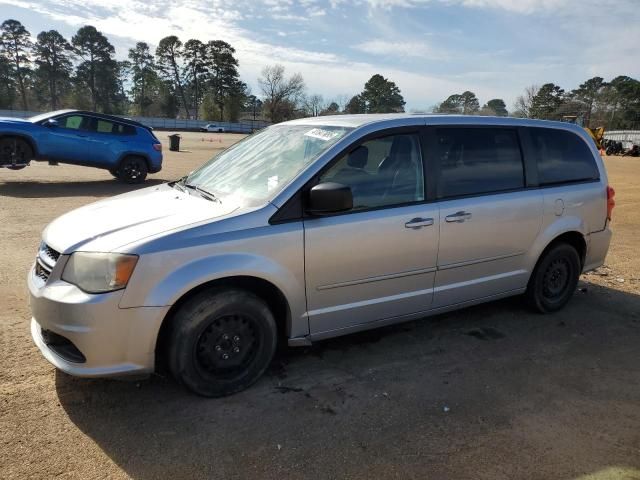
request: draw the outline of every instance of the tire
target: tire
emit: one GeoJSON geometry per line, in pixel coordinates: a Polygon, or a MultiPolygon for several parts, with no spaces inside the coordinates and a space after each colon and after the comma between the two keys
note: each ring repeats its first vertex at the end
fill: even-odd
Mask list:
{"type": "Polygon", "coordinates": [[[32,159],[33,161],[34,153],[32,147],[27,141],[21,138],[11,137],[0,138],[0,164],[5,165],[8,169],[15,170],[19,170],[27,166],[32,159]]]}
{"type": "Polygon", "coordinates": [[[221,397],[244,390],[260,378],[272,360],[277,345],[277,327],[272,313],[264,301],[250,292],[236,289],[217,289],[198,294],[180,307],[172,319],[167,356],[169,368],[173,376],[189,390],[199,395],[207,397],[221,397]]]}
{"type": "Polygon", "coordinates": [[[138,184],[145,181],[148,171],[148,167],[145,159],[138,156],[131,156],[123,158],[117,170],[117,174],[116,178],[128,184],[138,184]]]}
{"type": "Polygon", "coordinates": [[[547,250],[536,266],[529,282],[525,295],[527,302],[532,309],[542,313],[550,313],[560,310],[568,303],[575,291],[581,271],[581,261],[578,253],[574,247],[566,243],[558,243],[547,250]]]}
{"type": "Polygon", "coordinates": [[[115,170],[109,170],[109,172],[113,177],[117,179],[119,178],[119,174],[117,169],[115,170]]]}

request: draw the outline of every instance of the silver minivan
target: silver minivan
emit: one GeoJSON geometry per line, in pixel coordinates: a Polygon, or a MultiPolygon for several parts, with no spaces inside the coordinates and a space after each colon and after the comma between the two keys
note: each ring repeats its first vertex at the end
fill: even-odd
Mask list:
{"type": "Polygon", "coordinates": [[[33,339],[46,358],[58,368],[73,375],[92,377],[150,373],[162,362],[185,387],[204,396],[221,396],[242,390],[257,380],[269,365],[278,342],[285,339],[290,346],[304,346],[318,340],[422,317],[521,293],[531,308],[544,313],[562,309],[575,291],[580,273],[602,266],[611,239],[609,227],[614,194],[595,144],[581,128],[570,124],[507,118],[392,114],[321,117],[280,123],[247,137],[180,180],[103,200],[63,215],[47,226],[28,282],[31,298],[33,339]]]}

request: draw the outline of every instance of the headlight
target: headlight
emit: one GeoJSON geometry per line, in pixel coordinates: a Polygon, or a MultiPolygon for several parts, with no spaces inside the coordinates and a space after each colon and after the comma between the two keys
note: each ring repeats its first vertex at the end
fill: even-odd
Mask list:
{"type": "Polygon", "coordinates": [[[132,255],[113,253],[101,253],[75,252],[71,256],[65,266],[62,276],[63,280],[77,286],[88,293],[101,293],[113,291],[125,288],[132,274],[138,259],[138,255],[132,255]]]}

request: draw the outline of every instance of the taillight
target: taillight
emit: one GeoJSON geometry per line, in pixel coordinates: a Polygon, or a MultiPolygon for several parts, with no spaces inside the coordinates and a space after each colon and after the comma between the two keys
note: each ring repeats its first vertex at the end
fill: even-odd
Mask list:
{"type": "Polygon", "coordinates": [[[162,150],[162,144],[160,143],[155,143],[157,144],[153,144],[154,151],[155,150],[161,152],[162,150]]]}
{"type": "Polygon", "coordinates": [[[613,209],[615,206],[615,191],[612,187],[608,186],[607,187],[607,219],[610,220],[612,219],[612,213],[613,209]]]}

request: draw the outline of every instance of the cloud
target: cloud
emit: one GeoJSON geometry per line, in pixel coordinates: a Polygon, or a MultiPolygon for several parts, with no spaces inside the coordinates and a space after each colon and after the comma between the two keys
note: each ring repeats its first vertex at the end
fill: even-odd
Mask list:
{"type": "Polygon", "coordinates": [[[116,46],[117,55],[122,59],[137,41],[145,41],[154,48],[162,37],[173,34],[183,39],[224,39],[236,48],[242,78],[259,94],[256,81],[265,65],[279,63],[285,66],[288,74],[302,72],[311,93],[321,93],[327,98],[359,92],[369,77],[377,72],[396,82],[411,109],[428,107],[453,93],[471,89],[483,100],[500,96],[509,104],[527,85],[552,81],[569,90],[594,74],[608,79],[621,74],[640,76],[636,50],[640,40],[638,0],[279,0],[157,0],[150,1],[134,0],[0,0],[19,21],[21,8],[32,32],[56,27],[69,36],[82,25],[91,24],[105,33],[116,46]],[[472,23],[477,17],[489,23],[485,26],[472,23]],[[593,11],[599,11],[595,27],[593,11]]]}
{"type": "Polygon", "coordinates": [[[309,20],[309,18],[301,15],[296,15],[288,13],[286,14],[275,14],[271,15],[271,18],[275,20],[305,22],[309,20]]]}
{"type": "Polygon", "coordinates": [[[413,41],[389,41],[381,39],[376,39],[363,42],[354,46],[354,49],[373,55],[390,56],[397,56],[422,58],[427,59],[441,59],[446,58],[442,50],[434,49],[425,42],[413,41]]]}

